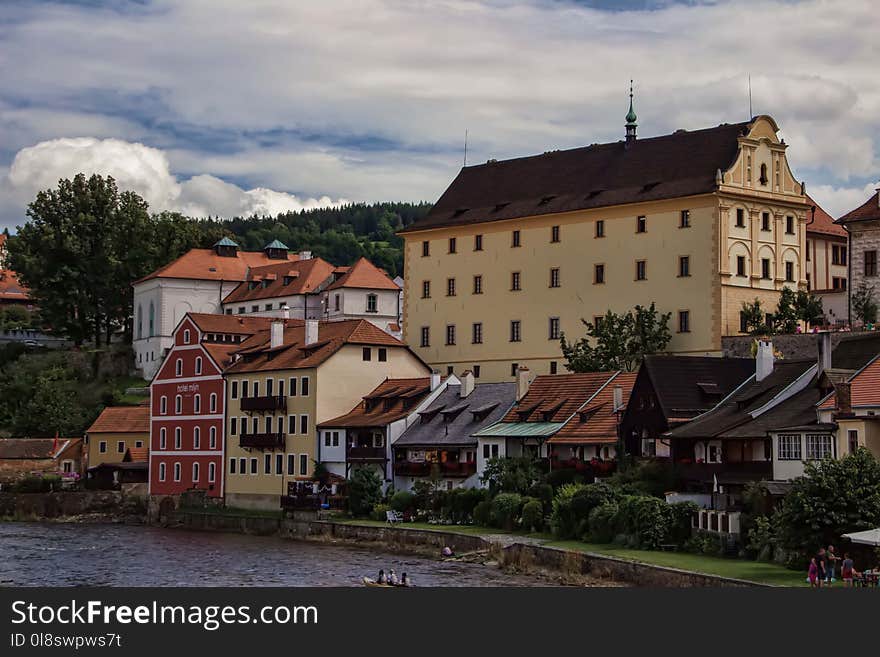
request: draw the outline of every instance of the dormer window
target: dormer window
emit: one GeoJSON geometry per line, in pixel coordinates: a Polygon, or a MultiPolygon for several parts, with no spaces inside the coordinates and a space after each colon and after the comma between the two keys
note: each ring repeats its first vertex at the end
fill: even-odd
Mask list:
{"type": "Polygon", "coordinates": [[[215,253],[219,256],[224,257],[237,257],[238,245],[228,237],[225,237],[214,244],[215,253]]]}
{"type": "Polygon", "coordinates": [[[284,276],[283,281],[283,285],[286,286],[290,285],[293,280],[293,277],[289,276],[284,276]]]}
{"type": "Polygon", "coordinates": [[[268,288],[270,283],[270,280],[266,279],[263,279],[261,283],[263,289],[268,288]]]}
{"type": "Polygon", "coordinates": [[[264,251],[268,259],[281,260],[287,260],[289,248],[277,239],[269,243],[264,247],[264,251]]]}

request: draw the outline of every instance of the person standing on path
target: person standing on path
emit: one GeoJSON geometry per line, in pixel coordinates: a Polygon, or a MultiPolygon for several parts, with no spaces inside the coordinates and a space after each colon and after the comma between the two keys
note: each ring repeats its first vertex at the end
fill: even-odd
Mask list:
{"type": "Polygon", "coordinates": [[[827,563],[826,552],[825,548],[820,548],[815,558],[817,569],[817,587],[821,588],[824,581],[827,563]]]}
{"type": "Polygon", "coordinates": [[[825,577],[827,586],[831,586],[834,579],[836,561],[839,559],[836,555],[834,545],[829,545],[826,552],[826,556],[825,577]]]}

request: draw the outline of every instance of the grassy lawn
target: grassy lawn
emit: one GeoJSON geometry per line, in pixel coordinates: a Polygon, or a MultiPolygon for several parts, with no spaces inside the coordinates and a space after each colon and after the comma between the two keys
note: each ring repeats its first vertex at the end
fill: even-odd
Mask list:
{"type": "Polygon", "coordinates": [[[807,586],[805,582],[806,574],[790,570],[778,565],[760,562],[715,557],[685,553],[652,551],[625,548],[611,544],[592,544],[575,541],[551,541],[546,545],[566,549],[591,552],[663,566],[768,584],[787,586],[807,586]]]}

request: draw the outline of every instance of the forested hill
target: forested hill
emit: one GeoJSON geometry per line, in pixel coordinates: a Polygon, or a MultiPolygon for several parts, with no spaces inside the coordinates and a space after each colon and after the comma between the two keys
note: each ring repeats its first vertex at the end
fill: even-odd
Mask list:
{"type": "Polygon", "coordinates": [[[293,251],[308,250],[336,265],[348,265],[363,255],[393,276],[403,273],[403,240],[395,235],[396,231],[425,216],[432,206],[428,203],[404,203],[384,202],[371,204],[361,203],[281,214],[274,218],[268,217],[235,218],[228,220],[211,220],[217,227],[232,233],[245,250],[258,250],[274,239],[280,240],[293,251]]]}

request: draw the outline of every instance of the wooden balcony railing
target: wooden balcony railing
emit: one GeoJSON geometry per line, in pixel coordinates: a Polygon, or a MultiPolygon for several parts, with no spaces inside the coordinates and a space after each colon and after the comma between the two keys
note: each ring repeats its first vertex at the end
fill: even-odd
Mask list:
{"type": "MultiPolygon", "coordinates": [[[[476,462],[456,462],[446,461],[438,464],[440,474],[443,476],[454,477],[466,477],[476,473],[476,462]]],[[[428,462],[421,462],[399,461],[394,464],[394,473],[399,476],[427,476],[431,474],[432,463],[428,462]]]]}
{"type": "Polygon", "coordinates": [[[349,446],[347,450],[347,455],[349,460],[382,460],[386,459],[386,449],[383,447],[361,446],[349,446]]]}
{"type": "Polygon", "coordinates": [[[456,477],[465,477],[470,476],[476,473],[476,462],[442,462],[440,468],[441,474],[445,476],[456,477]]]}
{"type": "Polygon", "coordinates": [[[394,474],[401,476],[426,476],[430,474],[431,468],[431,463],[425,461],[421,462],[399,461],[394,464],[394,474]]]}
{"type": "Polygon", "coordinates": [[[285,434],[281,432],[268,432],[264,433],[240,433],[239,442],[240,447],[257,448],[285,448],[285,434]]]}
{"type": "Polygon", "coordinates": [[[272,395],[270,396],[244,397],[240,399],[240,407],[242,411],[265,411],[286,410],[287,404],[287,400],[286,396],[280,395],[272,395]]]}

